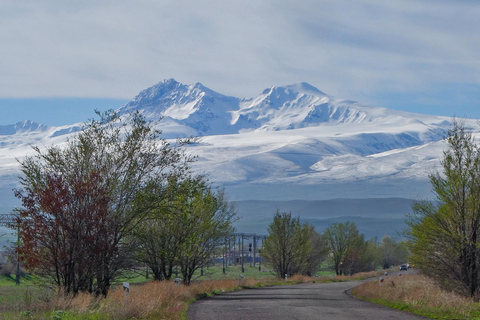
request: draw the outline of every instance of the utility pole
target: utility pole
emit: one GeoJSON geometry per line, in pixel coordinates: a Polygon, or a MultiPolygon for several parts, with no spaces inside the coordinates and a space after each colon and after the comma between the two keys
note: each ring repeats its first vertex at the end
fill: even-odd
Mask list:
{"type": "MultiPolygon", "coordinates": [[[[261,272],[261,263],[262,257],[259,252],[259,272],[261,272]]],[[[263,237],[261,237],[261,248],[263,248],[263,237]]]]}
{"type": "Polygon", "coordinates": [[[253,267],[255,267],[256,261],[256,235],[254,235],[253,238],[253,267]]]}
{"type": "MultiPolygon", "coordinates": [[[[252,267],[252,260],[254,268],[256,266],[256,262],[257,256],[261,259],[261,258],[258,252],[258,246],[257,241],[262,238],[262,247],[263,245],[263,240],[267,237],[264,235],[258,235],[254,233],[234,233],[234,245],[235,246],[236,242],[235,239],[239,238],[238,239],[238,255],[240,259],[242,273],[246,272],[245,271],[244,264],[250,260],[250,267],[252,267]],[[247,239],[253,239],[253,241],[249,242],[248,249],[247,253],[245,253],[245,249],[244,240],[247,239]],[[247,256],[247,260],[245,259],[247,256]]],[[[234,248],[234,258],[236,254],[236,249],[234,248]]],[[[259,267],[260,265],[260,259],[259,261],[259,267]]]]}
{"type": "Polygon", "coordinates": [[[237,264],[235,259],[236,257],[235,249],[237,248],[237,240],[234,235],[233,238],[233,250],[232,265],[236,266],[237,264]]]}
{"type": "Polygon", "coordinates": [[[16,274],[16,279],[15,281],[16,285],[20,285],[20,260],[18,250],[20,246],[20,234],[19,236],[20,230],[20,224],[18,221],[17,232],[17,241],[16,245],[17,249],[16,255],[17,259],[16,274]]]}
{"type": "Polygon", "coordinates": [[[242,233],[241,240],[242,238],[241,249],[241,265],[242,273],[244,273],[245,272],[244,267],[244,237],[242,233]]]}
{"type": "Polygon", "coordinates": [[[225,275],[226,271],[226,260],[225,262],[226,254],[226,238],[224,239],[223,254],[222,261],[223,267],[223,272],[225,275]]]}

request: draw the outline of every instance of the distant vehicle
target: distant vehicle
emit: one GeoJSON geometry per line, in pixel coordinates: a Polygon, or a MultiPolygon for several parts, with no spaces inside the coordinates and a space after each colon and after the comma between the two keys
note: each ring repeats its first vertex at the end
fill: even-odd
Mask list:
{"type": "Polygon", "coordinates": [[[400,271],[404,270],[407,271],[408,269],[407,265],[406,264],[402,264],[400,267],[400,271]]]}

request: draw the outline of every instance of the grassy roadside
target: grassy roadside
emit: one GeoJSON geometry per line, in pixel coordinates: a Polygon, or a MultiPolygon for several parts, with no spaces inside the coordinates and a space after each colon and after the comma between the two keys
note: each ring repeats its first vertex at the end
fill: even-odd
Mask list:
{"type": "Polygon", "coordinates": [[[463,297],[451,292],[444,291],[439,287],[430,279],[422,275],[404,275],[400,277],[393,277],[386,279],[381,287],[378,281],[367,282],[353,289],[352,294],[360,299],[387,306],[388,307],[406,311],[434,319],[480,319],[480,303],[472,301],[473,299],[463,297]]]}
{"type": "MultiPolygon", "coordinates": [[[[263,278],[256,279],[247,275],[255,270],[245,270],[244,279],[240,279],[236,269],[229,267],[224,275],[221,268],[217,270],[210,269],[208,277],[213,278],[232,276],[237,279],[224,279],[195,281],[191,286],[176,285],[173,281],[152,282],[142,282],[142,277],[131,277],[140,282],[132,286],[128,295],[124,294],[123,289],[119,286],[113,288],[106,299],[97,299],[87,294],[80,294],[74,297],[57,294],[50,289],[34,286],[25,282],[20,286],[6,286],[0,287],[0,318],[7,320],[15,319],[26,320],[36,319],[63,320],[77,319],[86,320],[104,320],[116,319],[121,320],[134,319],[170,319],[174,320],[185,319],[189,303],[203,297],[225,292],[249,288],[276,285],[286,285],[307,282],[335,282],[357,280],[380,275],[384,271],[364,273],[351,276],[333,276],[329,273],[325,276],[314,277],[296,276],[289,278],[288,281],[275,279],[271,272],[266,271],[263,278]],[[2,301],[1,296],[13,296],[9,301],[2,301]]],[[[257,275],[264,272],[259,272],[257,267],[257,275]]]]}

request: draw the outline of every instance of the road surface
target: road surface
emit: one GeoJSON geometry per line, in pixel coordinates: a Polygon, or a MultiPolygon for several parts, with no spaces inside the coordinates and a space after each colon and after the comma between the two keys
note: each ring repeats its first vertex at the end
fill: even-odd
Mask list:
{"type": "Polygon", "coordinates": [[[249,289],[222,294],[198,300],[190,305],[187,314],[188,320],[199,320],[216,319],[235,320],[246,319],[250,320],[295,319],[300,319],[304,320],[313,319],[344,320],[349,319],[389,319],[396,320],[427,319],[423,317],[358,300],[345,293],[350,289],[360,284],[361,280],[351,282],[327,283],[313,284],[309,283],[294,285],[249,289]]]}

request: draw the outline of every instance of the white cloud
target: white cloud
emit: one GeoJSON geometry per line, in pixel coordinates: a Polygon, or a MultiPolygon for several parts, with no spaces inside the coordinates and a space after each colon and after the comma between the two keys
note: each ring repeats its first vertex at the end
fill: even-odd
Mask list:
{"type": "Polygon", "coordinates": [[[406,92],[431,87],[436,83],[461,82],[479,85],[480,7],[476,1],[390,0],[352,1],[347,0],[329,1],[255,1],[251,0],[169,1],[3,1],[0,5],[0,97],[62,96],[131,98],[141,90],[163,79],[172,77],[184,83],[201,82],[219,92],[244,97],[256,95],[267,86],[306,81],[337,97],[354,98],[384,91],[406,92]]]}

